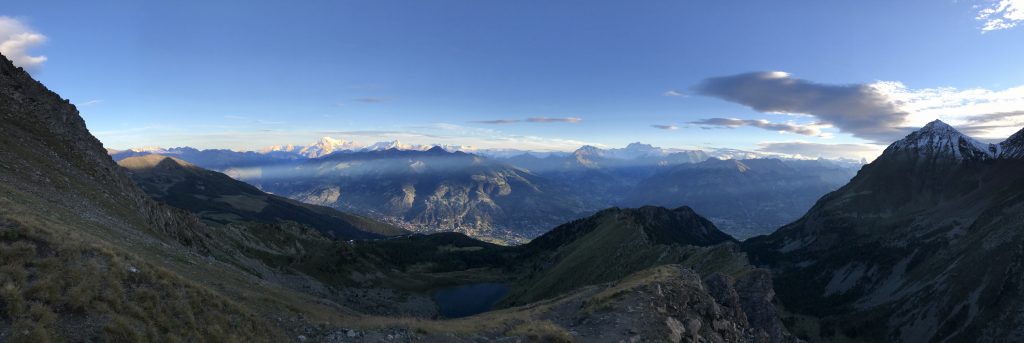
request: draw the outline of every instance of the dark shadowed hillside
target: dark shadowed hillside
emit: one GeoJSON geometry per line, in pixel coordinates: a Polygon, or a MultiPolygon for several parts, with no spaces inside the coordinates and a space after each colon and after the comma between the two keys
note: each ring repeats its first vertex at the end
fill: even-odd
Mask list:
{"type": "Polygon", "coordinates": [[[868,341],[1019,341],[1024,335],[1019,324],[1024,320],[1019,310],[1024,303],[1021,267],[1024,261],[1024,161],[1009,152],[1020,150],[1013,138],[999,145],[980,143],[937,120],[889,146],[879,158],[863,168],[849,184],[822,198],[804,217],[770,235],[749,240],[743,245],[757,263],[770,266],[775,270],[776,287],[784,305],[792,311],[823,318],[822,327],[811,330],[826,340],[846,338],[868,341]]]}
{"type": "MultiPolygon", "coordinates": [[[[656,265],[689,262],[690,266],[707,261],[686,261],[690,258],[702,260],[717,255],[708,251],[717,249],[730,250],[733,239],[720,231],[711,223],[685,207],[674,210],[656,207],[646,207],[637,209],[607,209],[587,218],[578,220],[559,226],[528,244],[518,247],[529,270],[528,275],[518,283],[507,300],[508,304],[522,304],[559,294],[577,287],[616,280],[627,275],[656,265]],[[723,246],[708,248],[720,244],[727,243],[723,246]]],[[[735,263],[743,264],[742,259],[729,256],[716,270],[727,270],[735,263]]]]}
{"type": "Polygon", "coordinates": [[[275,223],[281,221],[291,221],[313,227],[330,237],[341,239],[362,239],[407,234],[404,230],[357,216],[265,193],[254,187],[219,173],[200,168],[178,159],[156,155],[125,158],[117,163],[128,171],[131,178],[147,193],[164,203],[199,214],[203,219],[220,223],[247,221],[256,221],[264,223],[275,223]]]}

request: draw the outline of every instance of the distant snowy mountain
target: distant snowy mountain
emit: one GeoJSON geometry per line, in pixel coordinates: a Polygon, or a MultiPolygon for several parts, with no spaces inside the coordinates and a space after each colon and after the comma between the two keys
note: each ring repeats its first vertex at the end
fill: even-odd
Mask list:
{"type": "Polygon", "coordinates": [[[588,156],[624,160],[632,160],[646,158],[658,158],[680,153],[693,153],[700,150],[692,150],[678,149],[655,147],[651,145],[638,142],[633,142],[622,148],[610,148],[606,149],[588,145],[582,147],[573,152],[577,155],[584,155],[588,156]]]}
{"type": "Polygon", "coordinates": [[[749,239],[742,247],[755,264],[771,267],[780,301],[795,313],[825,314],[836,332],[857,333],[847,337],[852,341],[954,342],[1020,342],[1024,332],[1020,325],[1004,323],[1024,323],[1024,276],[1024,236],[1021,231],[1024,215],[1024,161],[1013,157],[1020,156],[1024,135],[1019,132],[998,145],[980,143],[940,121],[934,121],[889,146],[877,159],[861,168],[848,184],[818,199],[808,213],[766,236],[749,239]],[[864,323],[872,323],[870,333],[864,330],[864,323]]]}
{"type": "Polygon", "coordinates": [[[299,150],[299,154],[308,158],[317,158],[325,156],[338,151],[352,150],[353,151],[359,150],[363,148],[363,146],[354,141],[348,141],[341,139],[336,139],[329,137],[323,137],[312,145],[304,147],[299,150]]]}
{"type": "Polygon", "coordinates": [[[287,145],[277,145],[264,148],[257,151],[257,152],[261,153],[284,152],[296,152],[300,151],[303,147],[289,144],[287,145]]]}
{"type": "Polygon", "coordinates": [[[771,153],[757,152],[726,148],[712,148],[708,149],[701,149],[711,157],[723,160],[727,160],[731,159],[735,160],[769,158],[792,158],[792,156],[771,153]]]}
{"type": "Polygon", "coordinates": [[[999,156],[999,145],[982,143],[961,133],[947,124],[939,120],[935,120],[904,138],[890,145],[883,154],[907,153],[922,156],[931,156],[935,158],[952,158],[958,160],[977,160],[994,158],[999,156]]]}
{"type": "MultiPolygon", "coordinates": [[[[709,158],[724,159],[756,159],[760,158],[807,159],[799,156],[725,148],[708,148],[692,149],[664,148],[638,142],[631,143],[622,148],[603,148],[587,145],[573,151],[537,151],[509,148],[480,148],[469,145],[411,144],[395,140],[378,142],[367,145],[355,141],[325,136],[308,145],[275,145],[252,151],[234,151],[223,149],[201,150],[189,147],[166,148],[158,147],[135,148],[124,150],[107,149],[109,154],[117,159],[148,154],[157,154],[175,156],[186,155],[209,151],[214,151],[222,155],[233,152],[240,155],[251,154],[258,154],[275,159],[319,158],[335,153],[391,150],[425,151],[437,146],[449,152],[463,152],[496,159],[511,161],[515,160],[548,159],[542,163],[554,162],[550,158],[571,158],[584,165],[598,163],[620,163],[630,161],[641,164],[670,165],[681,163],[697,163],[709,158]]],[[[984,145],[971,140],[975,144],[984,145]]]]}
{"type": "Polygon", "coordinates": [[[362,151],[378,151],[394,149],[398,150],[417,151],[425,151],[430,149],[435,146],[433,145],[409,144],[403,143],[398,140],[389,141],[379,142],[372,144],[363,148],[362,151]]]}
{"type": "Polygon", "coordinates": [[[575,155],[582,155],[620,160],[638,160],[642,159],[655,160],[667,157],[689,155],[692,159],[691,163],[700,162],[708,158],[714,158],[723,160],[738,159],[780,158],[785,159],[807,159],[783,154],[760,152],[727,148],[708,148],[690,149],[664,148],[638,142],[633,142],[622,148],[612,148],[604,149],[592,146],[584,146],[575,151],[575,155]]]}

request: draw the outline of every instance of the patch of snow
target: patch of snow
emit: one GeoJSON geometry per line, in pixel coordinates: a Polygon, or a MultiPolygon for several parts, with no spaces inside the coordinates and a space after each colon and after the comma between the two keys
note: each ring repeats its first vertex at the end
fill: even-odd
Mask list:
{"type": "Polygon", "coordinates": [[[951,126],[939,120],[935,120],[904,138],[894,143],[887,148],[885,152],[910,151],[922,156],[935,154],[951,156],[958,160],[995,158],[999,149],[996,145],[983,143],[961,133],[951,126]]]}
{"type": "Polygon", "coordinates": [[[302,148],[299,152],[299,154],[308,158],[316,158],[325,156],[338,151],[351,150],[357,150],[363,148],[362,145],[354,141],[348,141],[341,139],[337,139],[329,137],[322,137],[321,139],[309,146],[302,148]]]}
{"type": "Polygon", "coordinates": [[[1024,128],[1008,138],[1004,141],[998,144],[1000,150],[999,155],[1001,158],[1012,159],[1024,159],[1024,128]]]}

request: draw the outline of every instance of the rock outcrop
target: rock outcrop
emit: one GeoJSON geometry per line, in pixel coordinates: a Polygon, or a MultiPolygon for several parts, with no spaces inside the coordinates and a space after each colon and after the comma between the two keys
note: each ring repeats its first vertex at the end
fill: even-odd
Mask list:
{"type": "Polygon", "coordinates": [[[617,282],[600,287],[589,288],[552,307],[545,318],[561,325],[578,341],[593,342],[746,342],[770,343],[795,342],[800,341],[786,332],[771,300],[773,296],[769,274],[764,270],[752,270],[736,277],[716,273],[703,281],[695,271],[676,265],[665,265],[637,273],[617,282]]]}

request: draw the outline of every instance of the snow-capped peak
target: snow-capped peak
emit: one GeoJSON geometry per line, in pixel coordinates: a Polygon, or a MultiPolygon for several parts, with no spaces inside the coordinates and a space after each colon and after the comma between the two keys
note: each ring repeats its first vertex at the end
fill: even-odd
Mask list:
{"type": "Polygon", "coordinates": [[[609,151],[613,157],[624,159],[633,159],[647,157],[663,156],[669,154],[665,150],[651,145],[638,142],[628,144],[626,147],[619,149],[610,149],[609,151]]]}
{"type": "Polygon", "coordinates": [[[361,145],[354,141],[348,141],[341,139],[337,139],[329,137],[322,137],[316,142],[309,146],[302,148],[298,153],[309,158],[316,158],[328,155],[336,151],[351,150],[356,150],[362,147],[361,145]]]}
{"type": "Polygon", "coordinates": [[[264,148],[257,152],[264,154],[274,152],[294,152],[301,149],[302,147],[297,146],[290,144],[286,145],[276,145],[264,148]]]}
{"type": "Polygon", "coordinates": [[[403,143],[398,140],[389,141],[379,142],[375,143],[364,148],[363,150],[368,151],[374,151],[394,149],[401,150],[412,150],[423,151],[427,150],[432,147],[428,145],[408,144],[403,143]]]}
{"type": "Polygon", "coordinates": [[[1000,150],[1001,150],[1000,157],[1008,159],[1024,159],[1024,129],[1021,130],[1012,135],[1004,141],[999,144],[1000,150]]]}
{"type": "Polygon", "coordinates": [[[905,151],[914,153],[918,155],[933,155],[950,156],[958,160],[995,158],[999,149],[996,145],[983,143],[961,133],[951,126],[939,120],[935,120],[916,131],[889,146],[883,154],[905,151]]]}
{"type": "Polygon", "coordinates": [[[144,153],[142,152],[149,153],[157,154],[161,153],[166,152],[169,150],[161,147],[152,146],[147,147],[137,148],[132,148],[128,150],[133,152],[140,153],[144,153]]]}

